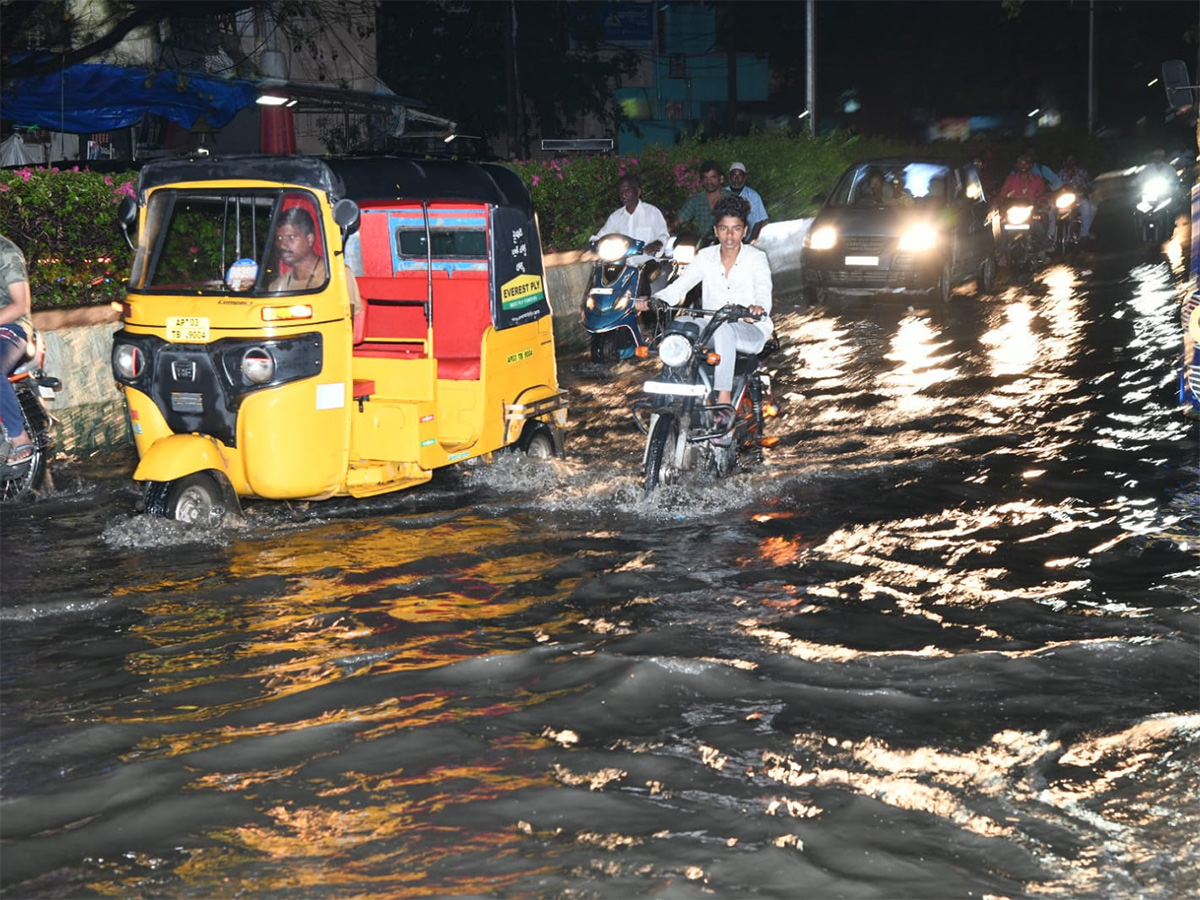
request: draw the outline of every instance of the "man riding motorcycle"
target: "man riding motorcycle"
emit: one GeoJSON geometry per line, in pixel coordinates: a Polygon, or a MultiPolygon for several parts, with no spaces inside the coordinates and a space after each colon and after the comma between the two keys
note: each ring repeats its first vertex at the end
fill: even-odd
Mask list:
{"type": "Polygon", "coordinates": [[[1042,177],[1033,171],[1033,159],[1026,153],[1018,157],[1016,169],[1007,177],[997,196],[999,202],[1009,199],[1017,199],[1027,201],[1038,211],[1043,224],[1038,233],[1038,240],[1034,243],[1040,252],[1049,236],[1044,224],[1047,217],[1042,211],[1043,201],[1046,194],[1046,183],[1042,177]]]}
{"type": "Polygon", "coordinates": [[[1076,204],[1080,214],[1080,230],[1079,237],[1081,241],[1094,240],[1094,235],[1089,231],[1094,217],[1094,208],[1089,196],[1092,189],[1092,184],[1088,171],[1078,164],[1074,153],[1069,152],[1065,155],[1063,166],[1059,173],[1063,188],[1069,188],[1076,196],[1076,204]]]}

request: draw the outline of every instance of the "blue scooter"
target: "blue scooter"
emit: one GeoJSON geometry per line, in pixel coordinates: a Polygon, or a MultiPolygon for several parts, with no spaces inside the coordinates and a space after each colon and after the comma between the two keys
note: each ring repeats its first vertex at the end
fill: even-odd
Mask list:
{"type": "Polygon", "coordinates": [[[645,242],[620,234],[606,234],[591,242],[591,248],[598,256],[580,307],[583,326],[591,335],[590,354],[593,361],[608,364],[635,356],[638,348],[647,345],[654,335],[646,333],[634,305],[635,299],[649,295],[672,281],[693,258],[696,247],[690,243],[669,242],[661,259],[644,254],[645,242]]]}

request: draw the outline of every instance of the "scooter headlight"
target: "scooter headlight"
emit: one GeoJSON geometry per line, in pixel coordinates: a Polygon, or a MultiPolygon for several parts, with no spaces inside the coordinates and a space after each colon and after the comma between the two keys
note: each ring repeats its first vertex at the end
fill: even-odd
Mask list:
{"type": "Polygon", "coordinates": [[[690,340],[681,334],[669,334],[663,338],[658,347],[658,354],[665,366],[674,367],[683,365],[691,358],[693,351],[693,346],[690,340]]]}
{"type": "Polygon", "coordinates": [[[831,226],[824,226],[810,232],[806,237],[807,246],[811,249],[816,250],[825,250],[833,248],[837,242],[837,232],[835,228],[831,226]]]}
{"type": "Polygon", "coordinates": [[[696,249],[694,245],[688,244],[682,244],[675,247],[672,254],[672,259],[677,263],[681,265],[686,265],[691,263],[695,256],[696,249]]]}
{"type": "Polygon", "coordinates": [[[630,241],[625,236],[611,235],[600,240],[597,245],[596,252],[604,261],[611,262],[619,260],[626,256],[631,245],[630,241]]]}
{"type": "Polygon", "coordinates": [[[261,347],[254,347],[247,350],[243,355],[241,363],[241,370],[246,379],[252,383],[260,385],[268,382],[274,377],[276,366],[273,356],[265,349],[261,347]]]}
{"type": "Polygon", "coordinates": [[[143,373],[145,362],[144,355],[139,347],[129,344],[121,344],[116,349],[113,356],[114,367],[119,378],[130,381],[137,379],[143,373]]]}
{"type": "Polygon", "coordinates": [[[1005,217],[1008,224],[1017,225],[1022,225],[1028,223],[1033,213],[1033,207],[1030,205],[1015,205],[1010,207],[1006,210],[1005,217]]]}
{"type": "Polygon", "coordinates": [[[1055,205],[1057,209],[1062,210],[1070,208],[1076,201],[1076,195],[1072,192],[1068,191],[1064,191],[1057,196],[1055,200],[1055,205]]]}
{"type": "Polygon", "coordinates": [[[937,244],[938,238],[936,230],[932,226],[925,224],[910,226],[903,234],[898,244],[898,249],[907,252],[921,252],[933,249],[937,244]]]}

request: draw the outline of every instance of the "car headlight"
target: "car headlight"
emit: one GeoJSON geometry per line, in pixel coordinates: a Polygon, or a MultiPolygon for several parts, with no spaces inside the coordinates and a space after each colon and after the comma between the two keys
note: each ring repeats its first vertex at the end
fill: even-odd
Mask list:
{"type": "Polygon", "coordinates": [[[675,367],[685,364],[692,357],[693,347],[691,341],[679,334],[669,334],[663,338],[658,347],[658,354],[665,366],[675,367]]]}
{"type": "Polygon", "coordinates": [[[240,368],[247,380],[254,384],[264,384],[268,382],[274,377],[276,365],[273,356],[265,349],[261,347],[254,347],[245,351],[243,355],[240,368]]]}
{"type": "Polygon", "coordinates": [[[938,236],[936,230],[928,224],[910,226],[901,236],[898,246],[899,250],[909,252],[921,252],[933,249],[938,244],[938,236]]]}
{"type": "Polygon", "coordinates": [[[1005,214],[1006,220],[1009,224],[1019,225],[1025,224],[1029,221],[1032,215],[1033,209],[1032,205],[1015,205],[1008,207],[1005,214]]]}
{"type": "Polygon", "coordinates": [[[824,226],[812,231],[810,231],[806,239],[807,246],[811,249],[818,250],[825,250],[830,249],[836,245],[837,241],[837,232],[835,228],[831,226],[824,226]]]}
{"type": "Polygon", "coordinates": [[[141,349],[131,344],[122,344],[117,347],[113,357],[114,367],[118,376],[126,380],[135,380],[143,373],[145,360],[141,349]]]}
{"type": "Polygon", "coordinates": [[[611,235],[605,237],[598,242],[596,251],[601,258],[608,262],[613,262],[623,258],[627,254],[631,244],[625,236],[611,235]]]}
{"type": "Polygon", "coordinates": [[[1072,192],[1068,191],[1064,191],[1057,196],[1055,200],[1055,206],[1060,210],[1070,208],[1076,201],[1076,195],[1072,192]]]}

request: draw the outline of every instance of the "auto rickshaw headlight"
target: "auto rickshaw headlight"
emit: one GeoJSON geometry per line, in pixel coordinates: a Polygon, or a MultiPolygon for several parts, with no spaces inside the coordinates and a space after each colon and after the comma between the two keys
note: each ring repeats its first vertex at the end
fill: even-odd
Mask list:
{"type": "Polygon", "coordinates": [[[663,338],[658,347],[658,355],[665,366],[674,367],[683,365],[691,358],[693,351],[692,343],[685,336],[678,334],[669,334],[663,338]]]}
{"type": "Polygon", "coordinates": [[[931,250],[937,245],[938,236],[936,230],[928,224],[920,224],[908,228],[902,235],[898,245],[899,250],[907,252],[919,252],[931,250]]]}
{"type": "Polygon", "coordinates": [[[135,380],[141,375],[144,368],[144,356],[141,349],[131,344],[121,344],[116,349],[113,359],[117,374],[122,378],[128,380],[135,380]]]}
{"type": "Polygon", "coordinates": [[[1068,191],[1064,191],[1057,196],[1055,200],[1056,207],[1061,210],[1071,207],[1076,202],[1076,195],[1072,192],[1068,191]]]}
{"type": "Polygon", "coordinates": [[[243,355],[240,368],[246,379],[252,383],[261,385],[270,381],[275,376],[276,364],[274,358],[269,351],[261,347],[254,347],[247,350],[243,355]]]}

